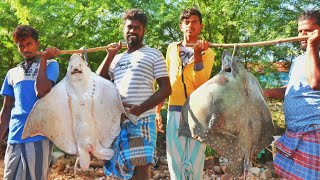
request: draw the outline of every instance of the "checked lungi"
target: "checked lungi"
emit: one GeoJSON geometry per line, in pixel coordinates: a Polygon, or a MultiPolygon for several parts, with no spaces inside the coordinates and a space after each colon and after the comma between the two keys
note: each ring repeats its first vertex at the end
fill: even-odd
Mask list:
{"type": "Polygon", "coordinates": [[[17,144],[8,144],[7,147],[5,156],[4,160],[5,166],[3,179],[6,180],[46,180],[50,161],[50,157],[52,150],[53,144],[48,140],[43,140],[41,141],[33,142],[17,144]]]}
{"type": "Polygon", "coordinates": [[[203,179],[203,171],[205,155],[206,145],[192,138],[184,136],[178,136],[179,125],[181,113],[178,111],[168,111],[168,121],[166,129],[166,137],[167,155],[168,165],[170,173],[170,178],[173,180],[199,180],[203,179]]]}
{"type": "Polygon", "coordinates": [[[302,179],[309,180],[320,180],[320,129],[314,131],[308,132],[296,132],[298,133],[288,131],[281,137],[276,141],[277,153],[274,162],[274,166],[276,171],[278,175],[289,180],[298,180],[302,179]]]}
{"type": "Polygon", "coordinates": [[[154,114],[142,118],[138,120],[138,124],[136,125],[127,120],[121,124],[121,130],[119,135],[113,143],[112,147],[115,153],[112,159],[106,162],[104,166],[104,171],[106,175],[122,179],[130,179],[133,175],[134,170],[135,166],[141,166],[156,163],[156,143],[157,133],[156,128],[155,115],[154,114]]]}

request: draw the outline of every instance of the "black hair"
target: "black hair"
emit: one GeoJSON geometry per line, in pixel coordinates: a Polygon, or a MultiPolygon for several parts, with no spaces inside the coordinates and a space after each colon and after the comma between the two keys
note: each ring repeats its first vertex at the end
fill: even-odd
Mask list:
{"type": "Polygon", "coordinates": [[[35,41],[39,41],[38,40],[39,35],[37,30],[31,26],[29,25],[20,25],[18,26],[17,26],[13,33],[13,39],[15,43],[19,42],[19,41],[24,39],[28,37],[32,37],[35,41]]]}
{"type": "Polygon", "coordinates": [[[198,17],[201,25],[202,23],[202,15],[200,11],[194,8],[190,8],[186,9],[181,13],[180,18],[180,22],[181,22],[185,19],[191,18],[189,17],[192,15],[194,15],[198,17]]]}
{"type": "Polygon", "coordinates": [[[307,10],[309,11],[305,11],[302,13],[301,14],[298,18],[298,21],[306,20],[315,18],[316,20],[316,24],[320,25],[320,10],[307,10]]]}
{"type": "Polygon", "coordinates": [[[123,18],[125,20],[129,19],[130,20],[137,20],[144,26],[142,27],[146,27],[147,23],[147,17],[146,15],[142,10],[138,9],[129,9],[131,10],[126,11],[123,18]]]}

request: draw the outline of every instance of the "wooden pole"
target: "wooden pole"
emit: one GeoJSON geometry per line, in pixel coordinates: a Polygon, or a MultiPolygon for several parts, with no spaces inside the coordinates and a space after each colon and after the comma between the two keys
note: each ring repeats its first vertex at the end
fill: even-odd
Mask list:
{"type": "MultiPolygon", "coordinates": [[[[61,50],[60,49],[59,54],[71,54],[78,53],[82,53],[85,51],[81,49],[77,50],[61,50]]],[[[93,52],[105,50],[111,46],[112,45],[107,45],[109,46],[105,46],[92,48],[87,49],[87,52],[93,52]]],[[[127,45],[123,43],[122,44],[122,48],[127,48],[127,45]]]]}
{"type": "Polygon", "coordinates": [[[240,47],[244,47],[261,46],[270,45],[284,43],[288,42],[303,41],[308,39],[310,37],[308,36],[303,36],[299,37],[296,37],[286,38],[275,40],[259,42],[246,43],[242,43],[224,44],[210,43],[209,47],[217,47],[230,48],[234,48],[235,46],[240,47]]]}
{"type": "MultiPolygon", "coordinates": [[[[275,40],[258,42],[246,43],[234,43],[226,44],[210,43],[209,46],[212,47],[233,48],[236,46],[239,47],[243,47],[262,46],[276,44],[284,43],[288,42],[303,41],[308,39],[310,37],[308,36],[302,36],[300,37],[296,37],[286,38],[275,40]]],[[[60,49],[59,54],[67,54],[82,53],[85,51],[80,49],[78,50],[61,50],[60,49]]],[[[106,46],[91,48],[87,49],[87,52],[93,52],[105,50],[111,45],[108,46],[106,46]]],[[[127,48],[127,45],[124,43],[122,43],[122,48],[127,48]]],[[[186,46],[194,47],[194,44],[186,44],[186,46]]],[[[42,52],[38,52],[39,54],[42,52]]]]}

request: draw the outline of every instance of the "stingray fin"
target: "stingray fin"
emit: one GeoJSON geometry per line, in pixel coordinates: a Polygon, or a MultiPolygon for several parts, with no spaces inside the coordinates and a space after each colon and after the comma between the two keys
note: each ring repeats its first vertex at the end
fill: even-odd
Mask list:
{"type": "Polygon", "coordinates": [[[47,95],[42,98],[38,100],[32,109],[27,119],[25,127],[23,133],[22,138],[38,135],[44,135],[49,139],[57,146],[62,150],[70,154],[77,154],[77,149],[75,139],[73,135],[72,126],[72,119],[70,114],[68,105],[67,101],[68,97],[65,90],[65,85],[64,79],[51,89],[51,91],[47,95]]]}

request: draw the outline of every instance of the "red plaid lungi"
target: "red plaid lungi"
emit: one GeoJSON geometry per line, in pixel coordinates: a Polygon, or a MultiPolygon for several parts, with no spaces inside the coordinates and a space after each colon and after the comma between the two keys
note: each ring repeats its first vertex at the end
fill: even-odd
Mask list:
{"type": "Polygon", "coordinates": [[[298,133],[288,131],[282,137],[278,139],[276,143],[277,151],[274,163],[275,171],[276,169],[277,174],[289,180],[292,179],[296,180],[303,179],[311,180],[320,179],[320,130],[308,132],[296,132],[298,133]]]}

